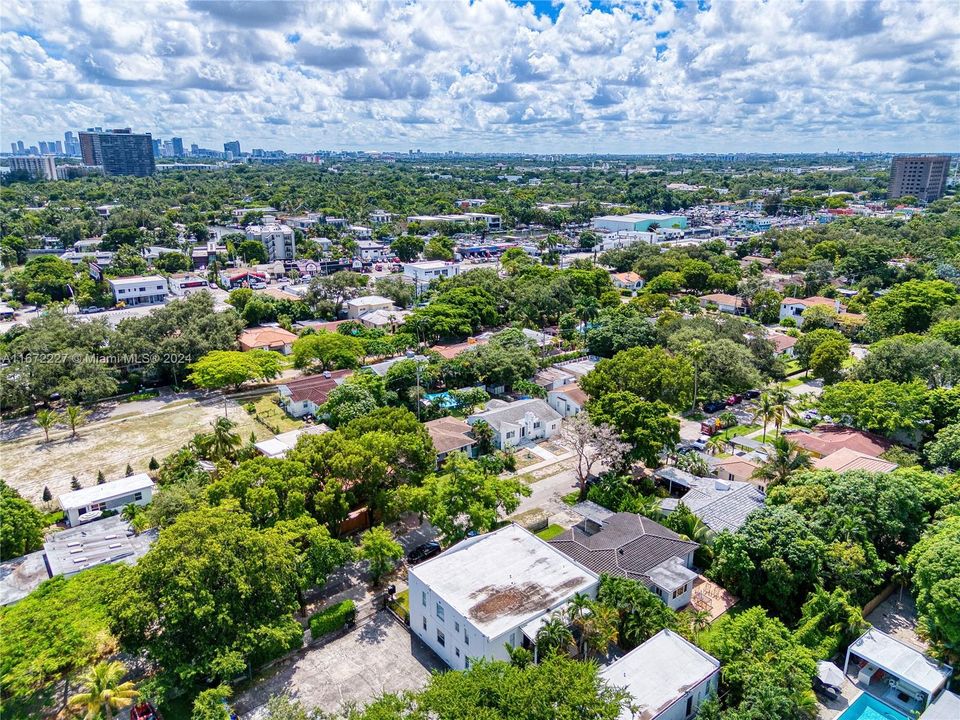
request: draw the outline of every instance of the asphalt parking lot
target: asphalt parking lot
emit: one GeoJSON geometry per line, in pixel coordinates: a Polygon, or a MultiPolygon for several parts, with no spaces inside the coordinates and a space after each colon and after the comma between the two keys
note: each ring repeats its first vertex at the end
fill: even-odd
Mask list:
{"type": "Polygon", "coordinates": [[[274,695],[285,693],[300,701],[308,708],[317,708],[328,713],[336,712],[344,703],[360,703],[371,700],[382,694],[417,689],[425,685],[432,670],[445,669],[445,664],[388,612],[380,611],[367,623],[354,629],[341,638],[307,651],[296,660],[286,662],[273,669],[274,673],[234,698],[233,705],[244,720],[261,720],[265,715],[265,703],[274,695]]]}

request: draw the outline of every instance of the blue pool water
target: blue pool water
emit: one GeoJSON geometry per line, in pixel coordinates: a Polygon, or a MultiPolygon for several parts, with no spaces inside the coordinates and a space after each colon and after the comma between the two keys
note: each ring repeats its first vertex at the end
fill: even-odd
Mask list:
{"type": "Polygon", "coordinates": [[[456,403],[449,393],[450,392],[443,392],[439,393],[424,394],[423,398],[432,404],[445,409],[455,407],[456,403]]]}
{"type": "Polygon", "coordinates": [[[909,716],[895,710],[882,702],[863,692],[836,720],[911,720],[909,716]]]}

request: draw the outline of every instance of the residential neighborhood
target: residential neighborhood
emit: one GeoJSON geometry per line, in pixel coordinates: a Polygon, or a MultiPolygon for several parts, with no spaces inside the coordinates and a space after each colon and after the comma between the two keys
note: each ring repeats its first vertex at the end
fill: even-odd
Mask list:
{"type": "Polygon", "coordinates": [[[956,99],[958,9],[949,3],[594,3],[464,0],[391,2],[83,2],[59,8],[26,0],[1,6],[5,149],[0,155],[0,718],[107,720],[960,720],[960,213],[956,99]]]}

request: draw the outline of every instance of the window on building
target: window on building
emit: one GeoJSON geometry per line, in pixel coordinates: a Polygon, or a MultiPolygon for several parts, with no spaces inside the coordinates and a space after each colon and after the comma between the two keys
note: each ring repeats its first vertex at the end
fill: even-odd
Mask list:
{"type": "Polygon", "coordinates": [[[427,620],[425,616],[422,618],[422,622],[423,630],[426,630],[427,628],[427,620]]]}
{"type": "Polygon", "coordinates": [[[136,492],[134,495],[134,501],[138,501],[142,500],[142,492],[136,492]]]}
{"type": "Polygon", "coordinates": [[[421,596],[421,603],[423,607],[426,607],[427,602],[426,599],[426,591],[422,591],[421,596]]]}
{"type": "Polygon", "coordinates": [[[90,508],[90,512],[100,511],[105,510],[106,506],[105,502],[96,502],[91,504],[90,508]]]}
{"type": "Polygon", "coordinates": [[[454,624],[455,626],[455,632],[459,633],[460,629],[459,622],[457,621],[456,620],[454,624]]]}
{"type": "Polygon", "coordinates": [[[509,439],[511,439],[515,436],[515,432],[513,431],[508,431],[506,434],[506,438],[509,439]]]}
{"type": "Polygon", "coordinates": [[[436,615],[439,620],[442,621],[444,620],[444,609],[443,605],[439,602],[437,602],[436,607],[436,615]]]}
{"type": "Polygon", "coordinates": [[[437,633],[437,640],[438,644],[442,647],[445,646],[445,638],[444,633],[440,630],[438,628],[437,633]]]}
{"type": "Polygon", "coordinates": [[[468,656],[466,659],[465,657],[465,669],[469,669],[470,667],[470,660],[468,656]]]}
{"type": "Polygon", "coordinates": [[[673,590],[672,598],[676,598],[682,595],[686,592],[687,588],[687,584],[684,585],[674,591],[673,590]]]}
{"type": "Polygon", "coordinates": [[[466,628],[464,630],[464,641],[465,645],[469,645],[469,636],[468,636],[466,628]]]}
{"type": "Polygon", "coordinates": [[[455,655],[456,657],[460,657],[460,650],[459,648],[455,648],[455,655]]]}
{"type": "Polygon", "coordinates": [[[533,427],[536,429],[541,427],[541,423],[539,420],[534,422],[533,427]]]}
{"type": "Polygon", "coordinates": [[[685,715],[689,716],[692,712],[693,697],[691,696],[687,698],[685,715]]]}

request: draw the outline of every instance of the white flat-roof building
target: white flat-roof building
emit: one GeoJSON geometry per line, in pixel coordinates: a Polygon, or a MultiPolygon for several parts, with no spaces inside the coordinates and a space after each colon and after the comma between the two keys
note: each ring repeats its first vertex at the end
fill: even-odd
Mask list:
{"type": "Polygon", "coordinates": [[[168,294],[168,288],[166,279],[158,275],[156,275],[107,279],[117,303],[123,302],[127,306],[131,306],[162,303],[166,301],[168,294]]]}
{"type": "Polygon", "coordinates": [[[247,239],[258,241],[262,243],[266,249],[269,261],[294,259],[295,253],[295,237],[293,229],[287,225],[271,224],[248,226],[245,230],[247,239]]]}
{"type": "Polygon", "coordinates": [[[358,319],[365,314],[377,310],[389,310],[394,308],[393,301],[389,298],[373,295],[352,298],[346,302],[348,317],[350,319],[358,319]]]}
{"type": "Polygon", "coordinates": [[[466,539],[432,559],[410,568],[408,575],[411,630],[453,669],[466,669],[475,658],[510,660],[506,646],[531,646],[539,620],[563,605],[579,592],[595,597],[599,580],[596,574],[517,525],[512,524],[493,532],[466,539]],[[529,624],[531,629],[528,637],[523,628],[529,624]]]}
{"type": "Polygon", "coordinates": [[[636,711],[627,706],[621,712],[618,720],[633,720],[638,717],[647,720],[687,720],[695,715],[702,702],[716,692],[720,663],[714,658],[674,632],[665,629],[654,636],[610,665],[601,669],[599,675],[611,685],[625,689],[632,697],[631,704],[636,711]]]}
{"type": "Polygon", "coordinates": [[[65,514],[68,525],[72,527],[84,522],[96,519],[106,510],[120,510],[128,504],[145,505],[151,501],[154,487],[154,482],[147,473],[139,473],[123,478],[70,492],[59,496],[58,501],[65,514]]]}
{"type": "Polygon", "coordinates": [[[300,437],[304,435],[318,435],[332,431],[327,425],[321,423],[314,425],[307,426],[276,435],[272,438],[255,443],[255,448],[263,455],[269,458],[284,458],[287,453],[295,447],[300,437]]]}
{"type": "Polygon", "coordinates": [[[432,281],[442,278],[454,277],[460,273],[461,265],[457,263],[438,261],[426,261],[422,262],[407,263],[403,264],[403,276],[404,280],[415,283],[418,293],[427,288],[432,281]]]}
{"type": "Polygon", "coordinates": [[[953,673],[952,666],[938,663],[918,650],[875,628],[871,628],[848,647],[843,671],[854,679],[857,685],[895,707],[904,707],[911,711],[924,710],[946,686],[953,673]]]}
{"type": "Polygon", "coordinates": [[[170,293],[176,296],[181,297],[208,289],[208,282],[206,278],[196,273],[185,272],[172,274],[168,277],[168,284],[170,293]]]}

